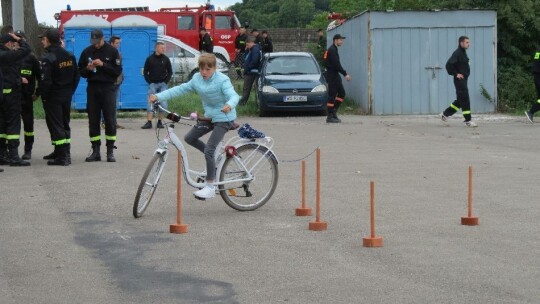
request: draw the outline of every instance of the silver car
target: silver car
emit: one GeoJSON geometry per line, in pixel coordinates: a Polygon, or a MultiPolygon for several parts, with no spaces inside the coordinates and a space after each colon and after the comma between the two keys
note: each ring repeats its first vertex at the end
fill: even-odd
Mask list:
{"type": "MultiPolygon", "coordinates": [[[[197,50],[177,39],[173,37],[165,35],[158,35],[158,41],[161,41],[165,43],[165,54],[170,58],[173,71],[173,76],[171,80],[172,85],[189,81],[195,73],[199,71],[198,64],[198,58],[201,53],[197,50]]],[[[226,74],[228,73],[228,67],[226,63],[218,58],[217,59],[217,70],[226,74]]]]}

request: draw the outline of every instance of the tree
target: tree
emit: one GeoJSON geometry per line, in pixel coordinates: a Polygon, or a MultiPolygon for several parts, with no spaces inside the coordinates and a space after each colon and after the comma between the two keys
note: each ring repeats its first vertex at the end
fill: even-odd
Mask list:
{"type": "Polygon", "coordinates": [[[303,28],[312,20],[315,13],[315,6],[312,0],[299,0],[293,1],[287,0],[283,0],[279,8],[279,13],[278,18],[280,27],[289,28],[303,28]]]}
{"type": "MultiPolygon", "coordinates": [[[[39,28],[35,10],[34,0],[23,0],[24,6],[24,20],[25,28],[24,30],[27,37],[27,42],[31,45],[33,50],[37,53],[42,53],[42,48],[40,42],[37,38],[39,34],[39,28]]],[[[2,10],[2,18],[4,22],[4,25],[12,24],[12,0],[8,0],[1,0],[2,10]]],[[[13,0],[14,2],[19,0],[13,0]]],[[[20,30],[19,28],[14,30],[20,30]]]]}

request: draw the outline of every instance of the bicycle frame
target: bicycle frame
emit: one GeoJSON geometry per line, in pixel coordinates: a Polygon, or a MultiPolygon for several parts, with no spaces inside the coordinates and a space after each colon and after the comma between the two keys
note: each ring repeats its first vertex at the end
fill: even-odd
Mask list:
{"type": "MultiPolygon", "coordinates": [[[[269,155],[278,161],[272,150],[274,143],[272,138],[268,137],[257,139],[247,139],[236,136],[230,139],[225,143],[221,142],[216,149],[216,176],[220,176],[221,171],[226,158],[224,157],[233,157],[238,166],[244,170],[247,174],[244,178],[225,181],[220,181],[213,183],[216,185],[224,185],[232,183],[252,181],[253,177],[253,171],[265,156],[269,155]],[[252,161],[253,155],[248,155],[244,161],[235,155],[226,156],[225,147],[230,146],[237,148],[246,144],[255,144],[259,146],[263,146],[268,149],[265,154],[258,160],[254,164],[250,164],[250,169],[245,166],[252,161]]],[[[172,144],[182,156],[182,172],[187,183],[194,188],[201,188],[205,186],[205,182],[199,182],[193,179],[192,174],[201,177],[206,176],[206,172],[200,172],[190,169],[188,155],[184,145],[174,131],[174,123],[167,123],[167,133],[164,139],[158,143],[158,147],[153,154],[159,153],[166,158],[168,157],[168,145],[172,144]]],[[[168,110],[158,106],[164,112],[170,113],[168,110]]],[[[189,118],[179,116],[180,118],[190,120],[189,118]]]]}

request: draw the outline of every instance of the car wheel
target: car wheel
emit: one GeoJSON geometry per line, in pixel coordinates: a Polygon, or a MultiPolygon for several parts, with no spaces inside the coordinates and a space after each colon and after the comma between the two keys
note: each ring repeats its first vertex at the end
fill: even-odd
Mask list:
{"type": "MultiPolygon", "coordinates": [[[[269,113],[267,110],[263,110],[262,107],[261,103],[258,98],[257,101],[257,103],[259,111],[259,117],[267,117],[269,113]]],[[[258,95],[257,93],[256,96],[258,95]]]]}

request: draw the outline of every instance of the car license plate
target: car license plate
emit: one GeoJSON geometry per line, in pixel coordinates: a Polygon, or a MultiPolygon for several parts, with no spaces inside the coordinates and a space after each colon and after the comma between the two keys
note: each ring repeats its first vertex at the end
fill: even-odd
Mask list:
{"type": "Polygon", "coordinates": [[[307,96],[295,95],[291,95],[293,96],[284,96],[284,102],[306,102],[307,100],[307,96]]]}

